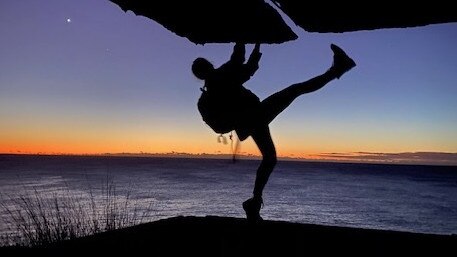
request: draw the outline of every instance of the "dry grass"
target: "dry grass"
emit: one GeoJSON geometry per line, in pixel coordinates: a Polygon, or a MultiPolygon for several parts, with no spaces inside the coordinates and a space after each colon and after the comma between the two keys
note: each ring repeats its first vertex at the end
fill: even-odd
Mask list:
{"type": "Polygon", "coordinates": [[[59,241],[66,240],[143,223],[151,216],[153,200],[149,200],[147,206],[140,206],[135,200],[131,199],[131,188],[124,194],[119,194],[112,180],[107,179],[106,183],[101,188],[102,199],[94,197],[94,189],[89,188],[89,192],[79,195],[75,195],[67,188],[59,193],[46,193],[40,192],[35,189],[15,197],[10,197],[8,205],[2,202],[1,206],[8,215],[2,222],[8,225],[10,233],[1,238],[1,245],[28,246],[37,246],[59,241]]]}

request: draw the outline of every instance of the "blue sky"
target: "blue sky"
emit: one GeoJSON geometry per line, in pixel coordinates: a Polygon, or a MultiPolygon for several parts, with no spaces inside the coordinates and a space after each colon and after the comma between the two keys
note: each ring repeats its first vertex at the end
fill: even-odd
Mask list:
{"type": "MultiPolygon", "coordinates": [[[[195,153],[228,152],[227,147],[216,143],[216,136],[203,122],[199,116],[196,105],[202,83],[191,74],[190,65],[195,58],[201,56],[208,58],[217,66],[225,62],[230,55],[233,44],[215,44],[197,45],[170,32],[152,20],[124,12],[116,5],[106,0],[81,0],[11,1],[0,2],[0,116],[2,123],[0,130],[0,152],[51,152],[70,153],[131,152],[160,152],[179,151],[195,153]]],[[[305,156],[320,153],[378,152],[388,153],[401,152],[457,152],[457,23],[452,23],[413,28],[323,34],[306,32],[285,18],[298,37],[297,40],[278,45],[262,45],[261,50],[263,54],[259,70],[245,86],[263,98],[291,84],[308,79],[325,71],[332,63],[331,42],[340,45],[359,65],[342,77],[317,92],[301,97],[270,125],[280,156],[305,156]]],[[[243,152],[256,153],[256,147],[249,140],[241,146],[243,152]]]]}

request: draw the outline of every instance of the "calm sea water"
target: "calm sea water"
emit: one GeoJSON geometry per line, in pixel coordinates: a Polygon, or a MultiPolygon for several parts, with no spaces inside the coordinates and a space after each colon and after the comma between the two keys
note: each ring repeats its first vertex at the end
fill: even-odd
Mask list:
{"type": "MultiPolygon", "coordinates": [[[[264,219],[331,225],[443,234],[457,234],[457,167],[393,165],[351,164],[296,162],[279,162],[264,192],[264,207],[261,212],[264,219]]],[[[75,157],[53,156],[22,156],[0,155],[0,200],[3,206],[14,207],[13,199],[26,194],[38,194],[51,197],[87,196],[90,191],[95,198],[100,199],[104,197],[100,189],[104,187],[109,179],[116,187],[116,194],[124,197],[128,195],[137,208],[150,208],[147,219],[153,220],[180,215],[204,216],[209,215],[245,217],[240,204],[251,196],[255,174],[259,161],[240,161],[234,164],[227,160],[130,157],[75,157]]],[[[8,215],[2,207],[0,218],[7,219],[8,215]]],[[[0,226],[0,232],[4,232],[6,227],[3,222],[0,226]]]]}

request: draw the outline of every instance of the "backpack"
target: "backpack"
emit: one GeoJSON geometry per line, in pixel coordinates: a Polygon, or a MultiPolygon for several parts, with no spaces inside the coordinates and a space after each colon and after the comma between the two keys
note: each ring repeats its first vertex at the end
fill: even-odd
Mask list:
{"type": "Polygon", "coordinates": [[[215,132],[219,134],[224,134],[236,129],[241,126],[244,126],[249,117],[253,109],[261,103],[258,97],[250,91],[244,88],[240,90],[234,90],[230,92],[209,91],[201,88],[202,93],[198,101],[198,109],[204,122],[215,132]]]}

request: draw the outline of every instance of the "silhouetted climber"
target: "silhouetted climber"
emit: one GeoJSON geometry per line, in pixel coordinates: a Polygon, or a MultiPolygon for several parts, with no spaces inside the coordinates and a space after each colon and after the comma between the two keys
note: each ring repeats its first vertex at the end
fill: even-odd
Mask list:
{"type": "Polygon", "coordinates": [[[253,221],[263,220],[259,214],[262,203],[262,193],[267,181],[277,162],[276,151],[269,130],[269,123],[280,113],[285,109],[300,95],[316,91],[334,79],[339,78],[357,64],[338,46],[331,44],[331,49],[334,53],[332,66],[324,73],[307,81],[292,85],[268,97],[262,101],[254,94],[243,86],[244,82],[248,81],[258,68],[258,64],[261,56],[260,45],[256,44],[247,62],[245,64],[245,44],[236,43],[230,60],[218,68],[214,67],[209,61],[203,58],[196,58],[192,65],[192,70],[195,76],[205,82],[202,88],[202,94],[198,102],[198,108],[204,121],[217,133],[225,133],[235,130],[241,142],[251,135],[261,153],[263,158],[257,171],[253,193],[253,197],[242,203],[248,220],[253,221]]]}

